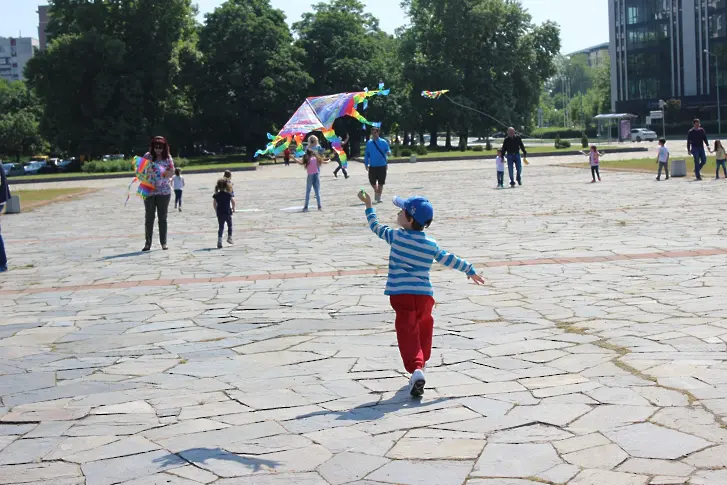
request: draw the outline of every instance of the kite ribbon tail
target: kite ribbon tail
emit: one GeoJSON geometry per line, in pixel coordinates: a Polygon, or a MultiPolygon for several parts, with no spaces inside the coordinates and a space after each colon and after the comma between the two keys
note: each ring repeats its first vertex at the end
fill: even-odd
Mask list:
{"type": "Polygon", "coordinates": [[[127,190],[127,197],[124,206],[126,207],[130,198],[131,189],[134,183],[138,181],[138,177],[134,177],[134,178],[130,183],[127,190]]]}

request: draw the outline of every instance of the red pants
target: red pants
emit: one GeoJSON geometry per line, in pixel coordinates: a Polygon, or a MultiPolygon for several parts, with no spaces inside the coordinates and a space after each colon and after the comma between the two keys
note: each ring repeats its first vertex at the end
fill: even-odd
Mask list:
{"type": "Polygon", "coordinates": [[[422,368],[431,355],[434,320],[431,314],[435,301],[431,296],[423,295],[404,294],[390,296],[390,303],[396,314],[395,325],[399,350],[406,370],[410,373],[422,368]]]}

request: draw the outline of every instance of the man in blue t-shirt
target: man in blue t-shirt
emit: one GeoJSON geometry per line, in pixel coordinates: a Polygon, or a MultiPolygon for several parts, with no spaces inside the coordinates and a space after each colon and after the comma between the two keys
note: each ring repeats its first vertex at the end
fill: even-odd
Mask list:
{"type": "Polygon", "coordinates": [[[386,181],[387,169],[387,157],[391,154],[389,143],[384,139],[380,137],[380,128],[374,126],[371,130],[371,139],[367,142],[365,150],[364,161],[365,166],[368,173],[369,181],[375,193],[375,202],[380,203],[384,186],[386,181]]]}

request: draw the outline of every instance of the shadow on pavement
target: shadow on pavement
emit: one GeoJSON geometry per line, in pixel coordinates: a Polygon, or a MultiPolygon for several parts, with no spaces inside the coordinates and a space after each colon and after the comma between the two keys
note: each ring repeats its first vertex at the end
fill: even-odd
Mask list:
{"type": "Polygon", "coordinates": [[[175,454],[171,454],[155,459],[154,462],[159,463],[161,467],[178,464],[180,455],[185,460],[203,468],[208,468],[210,464],[204,465],[211,460],[219,460],[235,462],[248,468],[254,473],[264,470],[266,468],[274,469],[280,466],[280,462],[272,460],[267,460],[259,458],[242,456],[224,450],[220,448],[192,448],[175,454]]]}

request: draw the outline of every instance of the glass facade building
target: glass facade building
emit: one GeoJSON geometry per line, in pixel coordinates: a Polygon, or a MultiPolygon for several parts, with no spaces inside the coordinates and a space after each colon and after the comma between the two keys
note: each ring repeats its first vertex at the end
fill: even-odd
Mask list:
{"type": "Polygon", "coordinates": [[[715,71],[715,55],[717,55],[720,72],[720,96],[727,101],[727,8],[727,0],[609,0],[610,46],[612,97],[612,108],[614,112],[633,112],[640,115],[649,110],[658,109],[658,100],[681,99],[683,106],[695,108],[715,103],[717,85],[715,71]]]}

